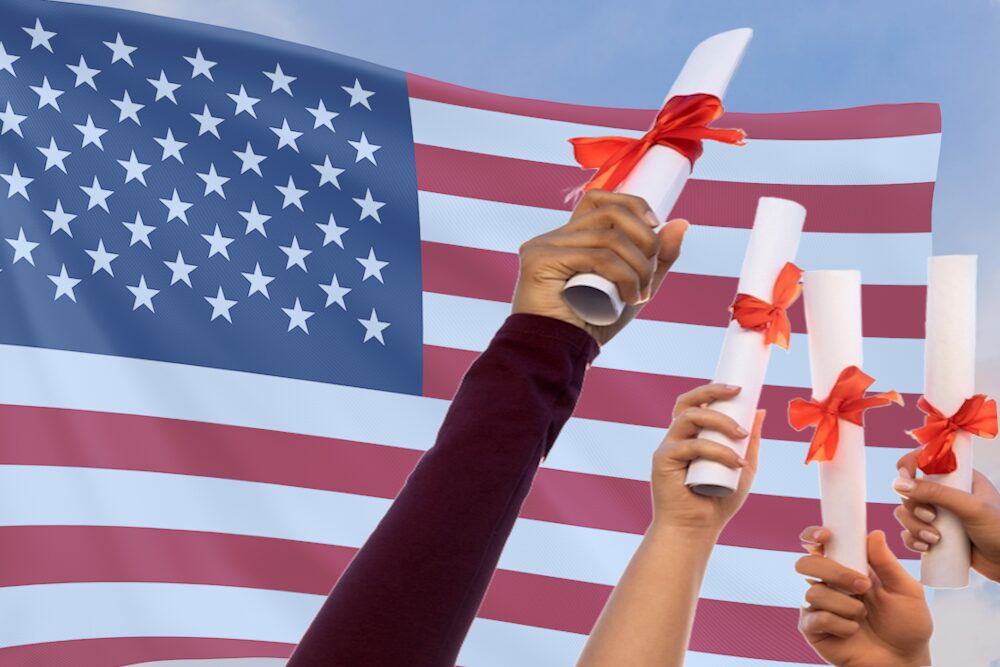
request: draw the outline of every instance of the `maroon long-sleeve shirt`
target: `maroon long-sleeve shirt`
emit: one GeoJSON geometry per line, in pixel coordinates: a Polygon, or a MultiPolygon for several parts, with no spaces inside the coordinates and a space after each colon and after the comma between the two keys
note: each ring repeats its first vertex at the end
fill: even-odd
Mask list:
{"type": "Polygon", "coordinates": [[[339,580],[290,660],[288,667],[452,667],[492,576],[502,550],[539,465],[576,405],[586,368],[599,352],[595,340],[583,330],[562,321],[531,315],[511,315],[466,374],[432,448],[422,458],[384,518],[339,580]]]}

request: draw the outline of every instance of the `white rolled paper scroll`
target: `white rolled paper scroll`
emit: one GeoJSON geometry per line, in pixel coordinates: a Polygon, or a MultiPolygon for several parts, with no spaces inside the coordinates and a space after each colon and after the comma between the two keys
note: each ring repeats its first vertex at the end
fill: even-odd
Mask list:
{"type": "MultiPolygon", "coordinates": [[[[929,403],[946,415],[953,415],[975,392],[976,298],[977,256],[935,256],[929,259],[926,320],[925,369],[925,395],[929,403]]],[[[936,508],[937,517],[934,523],[942,538],[921,560],[921,580],[924,585],[936,588],[960,588],[968,585],[971,562],[970,542],[956,515],[942,508],[936,508]]],[[[958,468],[952,473],[927,475],[926,479],[968,492],[972,489],[973,457],[971,435],[965,431],[958,431],[953,446],[958,468]]]]}
{"type": "MultiPolygon", "coordinates": [[[[806,318],[813,397],[820,401],[828,397],[841,372],[848,366],[862,367],[863,334],[862,324],[861,276],[859,271],[815,271],[805,273],[803,295],[806,318]]],[[[868,571],[867,541],[865,449],[864,428],[840,418],[838,443],[833,460],[819,462],[822,523],[833,535],[825,550],[826,556],[865,575],[868,571]]]]}
{"type": "MultiPolygon", "coordinates": [[[[737,291],[771,302],[775,282],[784,265],[795,260],[806,213],[805,207],[790,200],[762,196],[759,202],[738,284],[737,291]]],[[[730,321],[713,381],[742,387],[741,392],[732,399],[715,403],[711,407],[731,417],[749,431],[758,404],[768,365],[771,345],[764,343],[764,332],[745,329],[736,321],[730,321]]],[[[731,495],[739,485],[740,472],[713,461],[698,459],[689,466],[686,483],[696,493],[713,496],[731,495]]],[[[705,430],[699,436],[723,444],[744,455],[748,439],[736,441],[717,431],[705,430]]]]}
{"type": "MultiPolygon", "coordinates": [[[[665,99],[664,103],[675,96],[703,93],[722,98],[741,60],[753,33],[750,28],[741,28],[716,35],[703,41],[693,50],[665,99]]],[[[646,200],[662,224],[668,217],[691,173],[691,165],[688,159],[670,147],[655,145],[649,150],[618,188],[619,192],[639,196],[646,200]]],[[[584,321],[599,326],[612,324],[622,315],[624,304],[615,285],[604,277],[593,273],[577,274],[567,282],[563,295],[567,303],[584,321]]]]}

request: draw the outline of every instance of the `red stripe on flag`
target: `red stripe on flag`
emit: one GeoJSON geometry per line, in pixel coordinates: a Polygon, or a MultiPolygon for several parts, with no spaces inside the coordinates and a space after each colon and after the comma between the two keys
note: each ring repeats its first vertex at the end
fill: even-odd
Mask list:
{"type": "Polygon", "coordinates": [[[244,658],[289,658],[295,645],[282,643],[227,639],[179,637],[122,637],[114,638],[86,639],[25,645],[0,648],[0,664],[21,667],[49,667],[67,665],[74,667],[107,667],[111,665],[124,665],[163,660],[244,658]]]}
{"type": "MultiPolygon", "coordinates": [[[[518,274],[518,257],[514,254],[424,241],[422,245],[422,274],[424,291],[471,298],[505,302],[511,301],[518,274]]],[[[736,278],[691,274],[669,273],[657,296],[640,312],[639,319],[721,327],[728,326],[730,305],[735,295],[738,282],[736,278]]],[[[903,338],[923,338],[926,287],[922,285],[863,285],[862,292],[864,335],[872,337],[903,338]]],[[[801,299],[789,311],[793,331],[799,333],[807,332],[801,299]]]]}
{"type": "MultiPolygon", "coordinates": [[[[593,367],[588,372],[583,391],[574,413],[577,417],[622,423],[658,427],[669,427],[673,404],[679,395],[709,381],[705,379],[679,377],[593,367]]],[[[915,443],[905,432],[923,422],[923,417],[916,405],[918,396],[904,393],[905,405],[870,411],[865,415],[866,441],[870,446],[912,448],[915,443]]],[[[467,369],[478,356],[478,352],[424,345],[424,396],[451,399],[467,369]]],[[[788,425],[786,417],[788,404],[793,398],[810,396],[810,389],[767,385],[763,388],[759,408],[768,410],[769,416],[764,425],[764,438],[807,443],[811,438],[812,430],[797,432],[788,425]]]]}
{"type": "MultiPolygon", "coordinates": [[[[65,466],[158,472],[278,484],[393,499],[422,455],[420,451],[256,429],[150,417],[45,408],[0,406],[0,464],[65,466]]],[[[651,519],[648,482],[542,468],[520,514],[523,518],[636,534],[644,533],[651,519]]],[[[800,529],[819,522],[820,512],[817,500],[754,494],[721,537],[720,544],[797,552],[800,529]]],[[[891,505],[870,503],[870,527],[886,530],[893,549],[902,559],[915,557],[899,541],[891,505]]],[[[799,462],[804,452],[790,451],[789,455],[799,462]]]]}
{"type": "MultiPolygon", "coordinates": [[[[720,127],[741,127],[753,138],[768,139],[852,139],[902,136],[941,132],[941,117],[939,105],[930,103],[911,103],[907,104],[876,105],[832,110],[781,113],[727,113],[713,125],[720,127]]],[[[622,129],[647,130],[657,110],[611,108],[569,104],[502,95],[451,84],[408,73],[407,78],[410,97],[461,106],[524,116],[622,129]]]]}
{"type": "MultiPolygon", "coordinates": [[[[694,223],[709,226],[751,228],[759,197],[765,196],[785,198],[801,203],[808,211],[805,226],[806,232],[885,232],[930,232],[934,183],[862,185],[792,185],[710,181],[694,178],[689,181],[672,213],[673,217],[683,217],[694,223]]],[[[553,164],[417,144],[415,148],[418,188],[423,191],[569,212],[572,206],[566,199],[567,193],[587,180],[589,174],[573,166],[553,164]]]]}
{"type": "MultiPolygon", "coordinates": [[[[325,595],[348,564],[354,550],[309,543],[222,534],[138,528],[37,526],[0,528],[0,540],[14,547],[0,552],[1,576],[6,586],[59,581],[197,583],[325,595]]],[[[497,571],[478,616],[488,619],[587,635],[611,591],[611,586],[502,570],[497,571]]],[[[814,662],[796,631],[797,610],[701,599],[691,645],[692,650],[763,659],[814,662]],[[739,637],[739,641],[726,640],[728,636],[739,637]]],[[[264,644],[260,650],[288,650],[284,644],[264,644]]],[[[269,652],[243,655],[274,655],[269,652]]],[[[238,651],[246,647],[226,647],[238,651]]]]}

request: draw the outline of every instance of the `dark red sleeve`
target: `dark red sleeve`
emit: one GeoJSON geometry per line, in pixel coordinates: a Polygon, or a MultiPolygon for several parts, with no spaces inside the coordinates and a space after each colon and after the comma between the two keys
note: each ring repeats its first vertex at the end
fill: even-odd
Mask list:
{"type": "Polygon", "coordinates": [[[531,315],[513,315],[506,321],[489,346],[468,371],[440,429],[435,445],[425,454],[381,522],[339,580],[291,658],[287,667],[452,667],[493,574],[501,552],[540,463],[576,405],[586,369],[599,350],[592,336],[567,322],[531,315]]]}

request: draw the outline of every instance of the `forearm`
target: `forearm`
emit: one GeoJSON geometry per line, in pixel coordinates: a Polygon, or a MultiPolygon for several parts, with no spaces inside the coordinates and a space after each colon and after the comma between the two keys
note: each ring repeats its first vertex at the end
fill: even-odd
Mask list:
{"type": "Polygon", "coordinates": [[[512,316],[466,375],[438,435],[436,443],[421,460],[392,506],[338,583],[293,656],[288,666],[380,666],[451,667],[483,596],[538,465],[575,406],[586,368],[598,350],[591,336],[569,324],[535,316],[512,316]]]}
{"type": "Polygon", "coordinates": [[[623,665],[634,667],[678,667],[682,665],[689,641],[700,588],[711,552],[717,536],[711,532],[660,526],[654,523],[647,532],[605,607],[592,632],[577,667],[612,667],[623,665]]]}

